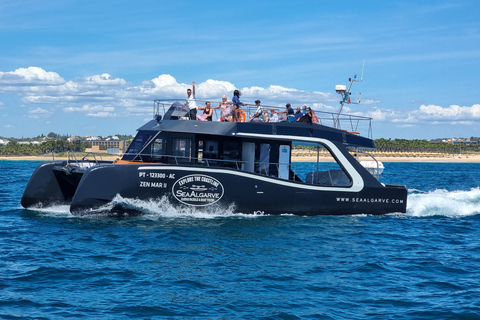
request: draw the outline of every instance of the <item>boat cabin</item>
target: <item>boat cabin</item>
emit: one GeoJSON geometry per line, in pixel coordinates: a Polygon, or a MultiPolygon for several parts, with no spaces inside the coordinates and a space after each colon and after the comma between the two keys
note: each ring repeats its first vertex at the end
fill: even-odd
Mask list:
{"type": "Polygon", "coordinates": [[[188,113],[180,103],[173,103],[162,117],[156,114],[155,119],[142,126],[119,163],[142,163],[170,165],[197,166],[231,169],[292,181],[327,186],[351,187],[352,183],[351,171],[345,165],[351,166],[347,160],[340,161],[339,158],[345,159],[345,155],[335,144],[336,139],[342,144],[349,143],[373,146],[373,141],[344,131],[320,125],[282,122],[274,123],[199,121],[189,120],[188,113]],[[317,155],[309,171],[300,170],[296,164],[291,162],[293,147],[302,147],[300,154],[317,155]]]}

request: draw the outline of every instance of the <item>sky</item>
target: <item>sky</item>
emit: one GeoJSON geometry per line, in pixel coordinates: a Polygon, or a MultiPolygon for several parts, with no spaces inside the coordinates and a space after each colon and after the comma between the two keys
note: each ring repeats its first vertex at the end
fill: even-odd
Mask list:
{"type": "Polygon", "coordinates": [[[195,80],[197,99],[219,101],[224,94],[231,98],[234,89],[241,89],[243,102],[252,103],[259,98],[264,105],[283,106],[288,102],[294,106],[307,104],[318,111],[338,112],[340,96],[335,93],[335,84],[348,85],[348,79],[355,75],[360,79],[364,60],[363,81],[352,85],[352,100],[357,101],[361,92],[361,103],[346,105],[344,112],[373,118],[373,138],[429,139],[480,136],[480,93],[477,82],[480,70],[480,1],[475,0],[329,1],[226,1],[165,1],[161,0],[143,1],[104,0],[100,1],[53,0],[46,1],[0,0],[0,137],[26,138],[54,132],[59,134],[104,136],[118,134],[135,134],[135,130],[152,117],[153,99],[185,99],[187,90],[195,80]]]}

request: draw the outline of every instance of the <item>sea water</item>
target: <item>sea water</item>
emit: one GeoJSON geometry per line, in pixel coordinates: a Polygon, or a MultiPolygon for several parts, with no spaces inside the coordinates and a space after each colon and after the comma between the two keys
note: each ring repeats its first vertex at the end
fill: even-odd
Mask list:
{"type": "Polygon", "coordinates": [[[480,319],[480,164],[436,163],[385,163],[383,183],[406,184],[409,190],[407,213],[378,216],[261,216],[234,214],[232,208],[214,208],[207,211],[194,211],[187,208],[175,208],[163,201],[137,201],[129,199],[115,199],[144,210],[144,216],[121,218],[72,216],[65,205],[38,210],[25,210],[20,205],[20,199],[27,182],[38,162],[24,161],[0,161],[0,319],[61,319],[70,318],[101,319],[441,319],[480,319]]]}

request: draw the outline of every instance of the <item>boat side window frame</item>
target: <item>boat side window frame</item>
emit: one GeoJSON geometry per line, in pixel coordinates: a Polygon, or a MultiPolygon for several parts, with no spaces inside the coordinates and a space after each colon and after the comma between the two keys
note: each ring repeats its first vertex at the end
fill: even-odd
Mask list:
{"type": "Polygon", "coordinates": [[[196,141],[194,135],[188,134],[173,134],[167,139],[168,153],[169,163],[176,164],[193,164],[195,161],[197,149],[195,146],[196,141]],[[181,148],[180,144],[182,141],[186,144],[184,146],[183,155],[181,149],[177,150],[177,146],[181,148]]]}
{"type": "Polygon", "coordinates": [[[208,166],[224,167],[240,169],[241,165],[241,140],[229,137],[205,135],[197,135],[196,148],[196,154],[198,159],[198,163],[208,166]]]}
{"type": "Polygon", "coordinates": [[[329,146],[324,144],[318,141],[316,144],[317,155],[316,164],[316,169],[308,173],[304,180],[304,183],[309,184],[320,186],[340,188],[350,188],[353,184],[353,180],[351,176],[342,163],[332,151],[329,146]],[[320,162],[319,155],[319,147],[324,148],[328,152],[327,156],[331,158],[336,167],[332,168],[328,168],[328,165],[324,165],[327,163],[332,163],[328,161],[324,161],[320,162]],[[321,162],[326,170],[322,171],[318,170],[321,162]],[[348,184],[347,184],[345,179],[348,179],[348,184]],[[330,180],[331,184],[328,184],[328,180],[330,180]],[[308,175],[313,174],[310,176],[308,175]]]}
{"type": "Polygon", "coordinates": [[[129,161],[142,160],[141,156],[143,152],[149,148],[151,142],[157,137],[160,132],[156,131],[150,131],[146,130],[144,131],[139,131],[130,144],[123,157],[121,158],[124,160],[131,160],[129,161]]]}

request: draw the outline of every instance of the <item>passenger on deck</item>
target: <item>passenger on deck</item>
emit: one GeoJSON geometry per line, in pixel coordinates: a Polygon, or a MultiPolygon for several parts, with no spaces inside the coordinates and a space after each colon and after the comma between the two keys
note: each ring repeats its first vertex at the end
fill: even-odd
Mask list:
{"type": "Polygon", "coordinates": [[[279,122],[279,118],[277,112],[276,113],[275,108],[271,108],[271,114],[270,112],[269,122],[279,122]]]}
{"type": "Polygon", "coordinates": [[[263,116],[263,121],[266,122],[270,122],[270,118],[268,112],[267,108],[266,110],[265,108],[263,116]]]}
{"type": "Polygon", "coordinates": [[[232,100],[233,105],[232,108],[232,122],[240,122],[241,120],[241,116],[242,112],[241,107],[247,105],[247,103],[244,103],[239,100],[241,93],[239,90],[235,90],[234,93],[232,100]]]}
{"type": "Polygon", "coordinates": [[[311,124],[312,122],[312,117],[313,117],[311,108],[307,108],[306,114],[302,116],[303,117],[299,119],[299,122],[306,122],[311,124]]]}
{"type": "Polygon", "coordinates": [[[283,116],[281,117],[281,121],[294,122],[295,122],[295,117],[293,108],[292,108],[290,103],[287,103],[286,106],[286,110],[284,111],[278,112],[285,116],[283,116]]]}
{"type": "Polygon", "coordinates": [[[305,104],[302,108],[302,114],[305,115],[307,110],[307,106],[305,104]]]}
{"type": "Polygon", "coordinates": [[[196,116],[198,107],[197,107],[196,103],[195,92],[195,82],[192,82],[193,91],[193,95],[191,88],[187,89],[187,97],[186,102],[183,106],[183,107],[188,106],[189,112],[189,116],[190,120],[196,120],[196,116]]]}
{"type": "Polygon", "coordinates": [[[220,109],[220,115],[217,121],[228,121],[228,117],[230,116],[231,112],[231,103],[227,102],[227,96],[225,95],[223,95],[222,100],[218,106],[214,107],[211,108],[214,109],[220,109]]]}
{"type": "Polygon", "coordinates": [[[212,121],[213,110],[210,105],[210,102],[207,101],[205,107],[198,107],[199,110],[204,110],[202,115],[197,116],[197,120],[204,121],[212,121]]]}
{"type": "Polygon", "coordinates": [[[312,109],[311,111],[312,115],[312,122],[315,123],[319,123],[320,121],[315,112],[316,111],[312,109]]]}
{"type": "Polygon", "coordinates": [[[301,111],[301,110],[300,106],[297,106],[295,116],[295,121],[299,121],[302,118],[303,114],[301,111]]]}
{"type": "Polygon", "coordinates": [[[253,122],[262,122],[264,121],[263,112],[263,107],[261,106],[261,102],[260,100],[256,100],[255,103],[257,107],[257,108],[253,117],[251,117],[250,121],[253,122]]]}

